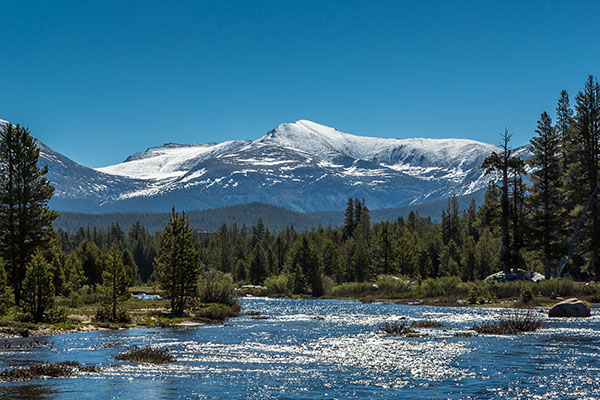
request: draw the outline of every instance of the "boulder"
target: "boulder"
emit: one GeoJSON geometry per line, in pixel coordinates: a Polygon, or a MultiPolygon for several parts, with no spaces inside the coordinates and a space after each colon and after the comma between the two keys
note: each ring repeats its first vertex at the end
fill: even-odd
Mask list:
{"type": "Polygon", "coordinates": [[[548,313],[549,317],[590,317],[590,308],[582,301],[576,298],[570,298],[560,302],[556,304],[550,309],[548,313]]]}
{"type": "Polygon", "coordinates": [[[525,281],[538,282],[544,279],[544,275],[531,271],[527,271],[520,269],[515,269],[510,273],[498,272],[489,276],[484,279],[484,281],[499,282],[525,281]]]}

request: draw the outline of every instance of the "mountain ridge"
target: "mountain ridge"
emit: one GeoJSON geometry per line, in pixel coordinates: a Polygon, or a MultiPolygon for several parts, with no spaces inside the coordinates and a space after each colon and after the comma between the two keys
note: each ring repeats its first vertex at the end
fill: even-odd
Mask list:
{"type": "MultiPolygon", "coordinates": [[[[120,163],[93,169],[76,163],[40,142],[40,165],[49,165],[48,178],[56,189],[51,205],[60,211],[95,213],[120,212],[165,212],[175,205],[178,209],[199,210],[255,202],[272,204],[300,212],[335,211],[349,197],[364,198],[371,209],[397,208],[444,199],[452,195],[465,196],[484,189],[495,175],[486,175],[480,166],[484,159],[500,147],[471,139],[383,138],[355,135],[307,120],[300,120],[293,123],[283,123],[255,140],[231,140],[219,143],[191,144],[168,143],[133,154],[120,163]]],[[[528,150],[524,147],[514,150],[528,156],[528,150]]]]}

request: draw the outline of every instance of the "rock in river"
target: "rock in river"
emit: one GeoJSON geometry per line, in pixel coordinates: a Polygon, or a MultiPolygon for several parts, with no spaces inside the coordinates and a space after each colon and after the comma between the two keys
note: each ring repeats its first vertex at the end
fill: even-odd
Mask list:
{"type": "Polygon", "coordinates": [[[582,301],[576,298],[570,298],[560,302],[556,304],[550,309],[548,313],[549,317],[590,317],[590,308],[582,301]]]}

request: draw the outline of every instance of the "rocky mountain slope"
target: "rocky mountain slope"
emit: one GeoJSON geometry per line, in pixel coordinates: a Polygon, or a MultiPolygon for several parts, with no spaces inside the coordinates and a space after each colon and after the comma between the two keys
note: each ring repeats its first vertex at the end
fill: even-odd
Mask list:
{"type": "MultiPolygon", "coordinates": [[[[253,202],[263,202],[289,208],[296,211],[324,211],[342,209],[348,197],[364,198],[371,209],[409,206],[443,199],[453,194],[468,195],[485,188],[490,179],[480,167],[485,157],[493,151],[499,150],[497,146],[466,139],[430,139],[422,138],[398,139],[357,136],[309,121],[301,120],[294,123],[282,124],[255,141],[241,140],[194,145],[167,144],[134,154],[119,164],[93,169],[78,164],[40,143],[41,152],[40,163],[49,166],[48,177],[56,189],[52,204],[57,210],[80,212],[164,212],[174,205],[179,209],[200,210],[253,202]]],[[[527,149],[518,149],[521,153],[527,156],[527,149]]]]}

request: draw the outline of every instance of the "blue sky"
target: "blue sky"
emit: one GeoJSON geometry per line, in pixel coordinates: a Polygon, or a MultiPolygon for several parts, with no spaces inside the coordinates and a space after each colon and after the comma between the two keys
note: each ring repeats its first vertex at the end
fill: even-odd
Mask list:
{"type": "Polygon", "coordinates": [[[573,99],[589,74],[599,75],[600,2],[570,1],[203,1],[2,1],[0,84],[0,118],[24,124],[43,142],[78,162],[95,167],[120,162],[128,155],[165,142],[198,143],[238,138],[256,139],[282,122],[310,119],[355,134],[388,137],[461,137],[497,143],[505,125],[513,132],[514,145],[527,144],[541,111],[553,111],[561,88],[569,91],[573,99]]]}

